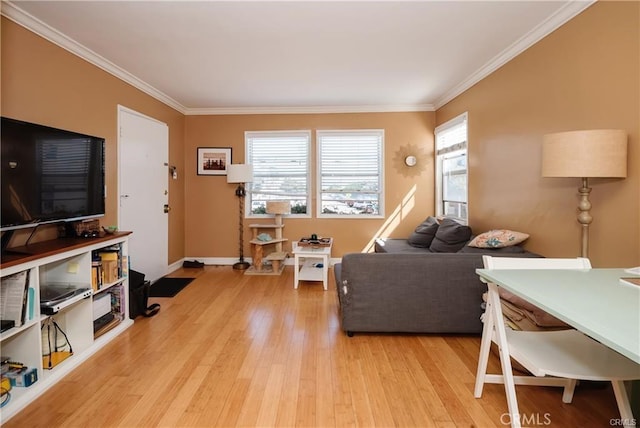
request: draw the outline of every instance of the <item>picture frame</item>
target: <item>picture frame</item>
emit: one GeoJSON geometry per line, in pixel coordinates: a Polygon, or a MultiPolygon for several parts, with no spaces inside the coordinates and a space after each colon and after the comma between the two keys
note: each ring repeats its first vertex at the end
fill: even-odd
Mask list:
{"type": "Polygon", "coordinates": [[[197,175],[219,176],[223,176],[227,175],[227,168],[232,162],[232,149],[229,147],[197,147],[197,175]]]}

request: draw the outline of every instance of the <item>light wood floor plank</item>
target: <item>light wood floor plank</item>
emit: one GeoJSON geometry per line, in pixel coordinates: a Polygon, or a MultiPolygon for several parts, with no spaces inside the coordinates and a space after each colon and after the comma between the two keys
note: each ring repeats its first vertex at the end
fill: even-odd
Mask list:
{"type": "MultiPolygon", "coordinates": [[[[242,426],[279,427],[502,427],[507,409],[503,385],[486,385],[481,399],[474,398],[473,389],[480,340],[479,336],[375,334],[358,334],[350,339],[340,330],[338,305],[333,278],[326,293],[318,283],[302,283],[297,291],[293,289],[293,270],[288,266],[281,276],[246,276],[228,267],[207,266],[203,269],[181,269],[172,275],[197,278],[174,298],[155,298],[150,300],[163,306],[154,318],[139,317],[133,326],[9,421],[2,421],[2,427],[229,427],[242,426]]],[[[619,418],[611,387],[588,382],[578,386],[572,404],[563,404],[559,388],[517,387],[521,412],[548,427],[609,426],[609,420],[619,418]]],[[[488,368],[499,373],[499,360],[492,354],[488,368]]]]}

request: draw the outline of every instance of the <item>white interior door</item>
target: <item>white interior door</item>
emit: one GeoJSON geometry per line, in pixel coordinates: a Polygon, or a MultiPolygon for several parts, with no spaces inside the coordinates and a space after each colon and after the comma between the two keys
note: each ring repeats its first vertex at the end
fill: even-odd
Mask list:
{"type": "Polygon", "coordinates": [[[129,243],[129,251],[131,268],[146,275],[146,279],[154,281],[168,273],[168,214],[164,211],[168,204],[168,125],[121,106],[118,106],[119,134],[119,230],[133,231],[129,243]]]}

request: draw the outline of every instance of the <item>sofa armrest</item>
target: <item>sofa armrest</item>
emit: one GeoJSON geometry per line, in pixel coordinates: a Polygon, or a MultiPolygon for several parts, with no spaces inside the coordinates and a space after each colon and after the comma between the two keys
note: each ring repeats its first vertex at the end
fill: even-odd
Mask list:
{"type": "Polygon", "coordinates": [[[341,308],[342,328],[346,331],[449,333],[480,333],[483,325],[480,321],[482,294],[486,289],[474,270],[482,267],[482,256],[474,254],[437,253],[419,254],[377,253],[354,253],[343,256],[337,286],[341,308]]]}

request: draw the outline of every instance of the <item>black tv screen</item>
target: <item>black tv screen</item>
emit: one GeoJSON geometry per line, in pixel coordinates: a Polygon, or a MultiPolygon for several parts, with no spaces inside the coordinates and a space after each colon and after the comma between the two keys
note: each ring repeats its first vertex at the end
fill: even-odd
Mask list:
{"type": "Polygon", "coordinates": [[[2,117],[0,127],[1,194],[1,230],[5,231],[47,223],[76,220],[98,217],[104,215],[105,209],[104,139],[78,133],[2,117]]]}

